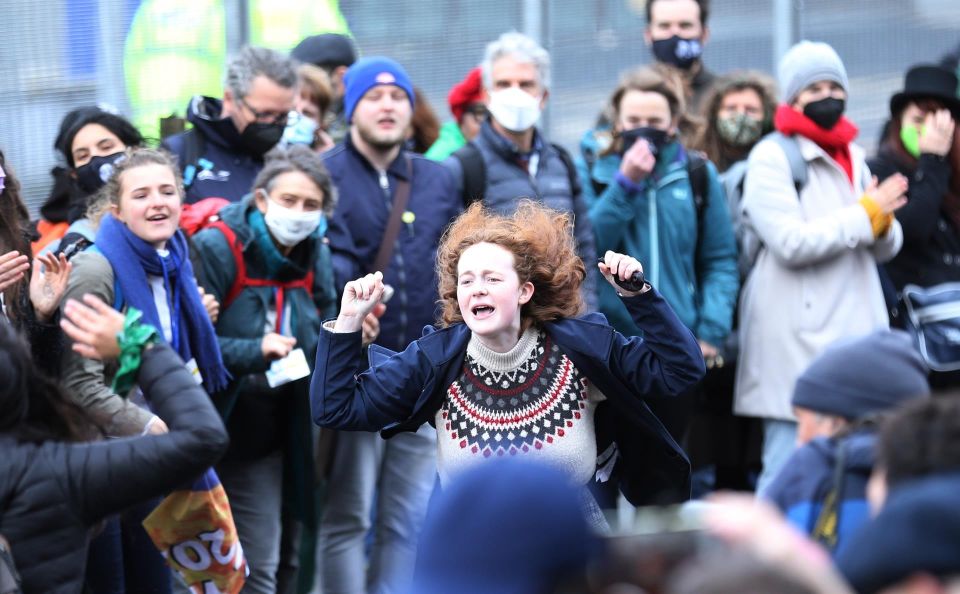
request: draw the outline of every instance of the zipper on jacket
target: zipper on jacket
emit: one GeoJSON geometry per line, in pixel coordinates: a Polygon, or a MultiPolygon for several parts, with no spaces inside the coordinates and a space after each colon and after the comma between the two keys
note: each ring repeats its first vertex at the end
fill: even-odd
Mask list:
{"type": "Polygon", "coordinates": [[[650,187],[647,192],[648,198],[648,235],[650,238],[650,260],[649,267],[650,273],[648,277],[651,281],[652,286],[659,287],[660,274],[659,231],[657,205],[657,191],[656,187],[650,187]]]}

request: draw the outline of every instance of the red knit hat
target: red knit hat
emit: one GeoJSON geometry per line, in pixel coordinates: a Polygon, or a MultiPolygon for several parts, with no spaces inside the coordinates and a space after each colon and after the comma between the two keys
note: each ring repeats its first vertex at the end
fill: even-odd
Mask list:
{"type": "Polygon", "coordinates": [[[480,102],[482,94],[481,68],[478,66],[471,70],[467,75],[464,80],[454,85],[451,89],[448,95],[448,102],[450,110],[458,122],[462,119],[465,110],[468,105],[480,102]]]}

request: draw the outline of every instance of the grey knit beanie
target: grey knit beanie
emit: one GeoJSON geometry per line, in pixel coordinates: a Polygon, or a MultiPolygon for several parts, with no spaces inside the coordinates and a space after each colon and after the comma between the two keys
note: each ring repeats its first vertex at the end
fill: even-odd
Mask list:
{"type": "Polygon", "coordinates": [[[781,59],[778,70],[778,81],[782,94],[782,98],[785,103],[791,104],[799,93],[807,86],[818,81],[826,80],[835,82],[848,92],[849,84],[845,68],[839,56],[831,46],[822,42],[801,41],[792,47],[781,59]]]}
{"type": "Polygon", "coordinates": [[[837,341],[826,348],[797,379],[792,400],[792,405],[813,411],[855,420],[870,414],[892,409],[909,400],[929,395],[930,390],[927,378],[927,370],[910,336],[901,330],[880,330],[860,338],[837,341]]]}

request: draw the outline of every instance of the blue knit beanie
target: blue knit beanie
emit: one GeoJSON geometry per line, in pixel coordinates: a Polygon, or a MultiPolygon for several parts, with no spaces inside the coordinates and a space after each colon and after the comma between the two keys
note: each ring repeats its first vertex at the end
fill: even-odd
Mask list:
{"type": "Polygon", "coordinates": [[[872,413],[890,410],[909,400],[929,395],[930,390],[927,378],[927,370],[909,335],[899,330],[880,330],[859,338],[838,341],[826,348],[796,380],[792,401],[794,406],[817,412],[855,420],[872,413]]]}
{"type": "Polygon", "coordinates": [[[414,91],[408,75],[401,65],[392,59],[384,57],[367,57],[356,62],[346,72],[344,78],[345,91],[344,96],[344,111],[347,121],[350,122],[356,105],[369,89],[378,85],[394,85],[400,87],[406,92],[412,108],[414,104],[414,91]]]}

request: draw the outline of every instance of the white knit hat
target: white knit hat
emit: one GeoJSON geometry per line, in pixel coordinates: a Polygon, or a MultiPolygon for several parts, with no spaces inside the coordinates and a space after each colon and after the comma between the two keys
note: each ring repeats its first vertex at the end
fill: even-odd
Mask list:
{"type": "Polygon", "coordinates": [[[831,46],[822,42],[801,41],[792,47],[783,57],[780,62],[778,72],[778,80],[784,102],[788,104],[792,103],[803,89],[809,85],[816,82],[826,80],[836,82],[847,92],[849,83],[845,68],[839,56],[831,46]]]}

